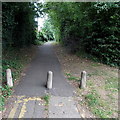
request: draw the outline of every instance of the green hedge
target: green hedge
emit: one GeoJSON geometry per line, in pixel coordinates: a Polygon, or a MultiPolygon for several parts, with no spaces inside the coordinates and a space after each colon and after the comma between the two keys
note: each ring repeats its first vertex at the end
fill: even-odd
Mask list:
{"type": "Polygon", "coordinates": [[[119,57],[120,53],[119,47],[120,45],[120,25],[120,9],[118,4],[112,3],[104,4],[106,3],[99,3],[101,4],[96,4],[96,6],[91,8],[88,13],[88,15],[91,17],[88,17],[91,22],[91,26],[87,28],[92,30],[90,30],[91,35],[90,33],[85,39],[84,37],[86,50],[87,52],[92,54],[96,56],[105,63],[107,64],[114,65],[112,66],[120,65],[119,57]],[[96,11],[96,14],[94,14],[94,19],[93,17],[91,18],[92,14],[93,16],[93,11],[96,11]]]}
{"type": "Polygon", "coordinates": [[[104,3],[100,2],[100,3],[93,2],[81,3],[75,2],[77,3],[46,3],[48,4],[44,6],[50,9],[47,10],[47,11],[55,32],[53,32],[54,36],[59,36],[58,40],[60,39],[65,46],[69,48],[72,52],[79,52],[82,50],[86,51],[89,54],[95,56],[101,61],[104,63],[114,66],[119,66],[120,64],[119,58],[120,52],[119,48],[120,44],[120,4],[118,3],[108,3],[110,2],[104,3]]]}
{"type": "Polygon", "coordinates": [[[9,2],[7,3],[2,3],[2,27],[3,43],[3,48],[12,47],[20,47],[27,46],[33,43],[36,38],[36,29],[37,25],[34,18],[35,18],[36,12],[34,8],[35,8],[34,4],[33,4],[26,2],[19,2],[21,3],[13,2],[9,2]]]}

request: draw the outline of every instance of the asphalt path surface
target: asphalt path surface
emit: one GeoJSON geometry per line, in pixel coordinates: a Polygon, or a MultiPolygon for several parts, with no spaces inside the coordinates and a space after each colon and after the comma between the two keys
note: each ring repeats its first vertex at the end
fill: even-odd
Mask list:
{"type": "Polygon", "coordinates": [[[8,102],[8,109],[4,113],[3,118],[47,118],[45,117],[52,118],[81,118],[81,116],[77,108],[76,103],[74,100],[74,88],[68,83],[63,74],[61,70],[61,66],[55,53],[52,42],[48,42],[41,46],[38,46],[37,53],[27,69],[24,77],[22,77],[18,85],[16,86],[14,94],[10,99],[8,102]],[[46,88],[47,76],[47,72],[52,70],[53,74],[53,88],[50,90],[46,88]],[[46,111],[45,100],[44,100],[40,98],[44,98],[41,96],[45,96],[48,92],[50,94],[50,98],[47,113],[46,111]]]}
{"type": "Polygon", "coordinates": [[[37,53],[35,57],[31,62],[31,63],[26,72],[24,77],[22,79],[18,85],[15,89],[15,93],[13,94],[17,95],[34,96],[43,96],[47,94],[45,93],[50,93],[52,95],[57,96],[61,96],[66,97],[75,95],[74,94],[74,90],[72,86],[66,81],[64,76],[62,72],[61,71],[61,66],[55,53],[54,50],[52,43],[53,42],[48,42],[41,46],[38,46],[37,53]],[[50,90],[49,91],[46,87],[47,77],[47,73],[48,71],[52,71],[53,73],[53,88],[50,90]]]}

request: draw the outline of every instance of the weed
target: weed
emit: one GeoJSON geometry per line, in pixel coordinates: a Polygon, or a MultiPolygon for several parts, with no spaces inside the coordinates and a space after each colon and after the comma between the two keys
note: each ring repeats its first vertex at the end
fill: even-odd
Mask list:
{"type": "Polygon", "coordinates": [[[71,76],[67,78],[69,79],[67,80],[78,80],[78,78],[73,76],[71,76]]]}
{"type": "Polygon", "coordinates": [[[87,94],[85,97],[85,98],[87,101],[89,106],[93,106],[99,103],[98,97],[99,98],[98,94],[94,92],[91,93],[87,94]]]}
{"type": "Polygon", "coordinates": [[[6,85],[4,85],[1,89],[4,97],[10,96],[12,92],[11,88],[6,85]]]}
{"type": "Polygon", "coordinates": [[[66,73],[66,77],[67,75],[68,77],[72,75],[70,73],[66,73]]]}
{"type": "Polygon", "coordinates": [[[42,98],[45,100],[46,104],[45,103],[46,107],[49,103],[50,96],[48,95],[46,95],[42,98]]]}
{"type": "Polygon", "coordinates": [[[0,96],[0,111],[4,110],[4,106],[5,98],[11,95],[12,91],[11,88],[6,85],[2,86],[0,86],[0,88],[2,92],[2,94],[0,96]]]}
{"type": "Polygon", "coordinates": [[[3,95],[0,95],[0,111],[3,111],[4,110],[4,106],[5,98],[3,95]]]}
{"type": "Polygon", "coordinates": [[[79,79],[79,78],[71,75],[70,73],[66,73],[66,75],[69,81],[70,80],[74,80],[78,81],[79,79]]]}
{"type": "Polygon", "coordinates": [[[101,118],[108,118],[108,114],[109,115],[113,113],[110,111],[108,112],[101,108],[96,108],[92,109],[93,113],[100,117],[101,118]]]}

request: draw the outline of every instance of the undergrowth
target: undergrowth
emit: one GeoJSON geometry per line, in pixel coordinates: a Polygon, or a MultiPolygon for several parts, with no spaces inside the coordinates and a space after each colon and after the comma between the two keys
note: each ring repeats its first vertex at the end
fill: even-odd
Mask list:
{"type": "MultiPolygon", "coordinates": [[[[112,107],[112,106],[108,104],[111,102],[104,100],[106,99],[103,99],[97,90],[98,88],[95,87],[93,82],[90,80],[88,80],[87,83],[87,88],[85,89],[89,88],[89,90],[87,94],[83,95],[84,99],[85,99],[85,103],[90,109],[92,113],[98,117],[103,118],[110,118],[108,117],[113,115],[115,111],[112,107]]],[[[108,77],[107,79],[106,77],[105,84],[102,86],[105,88],[106,92],[109,91],[110,91],[111,94],[106,95],[109,97],[109,100],[115,100],[114,96],[113,98],[113,93],[118,92],[118,79],[115,77],[108,77]]],[[[68,80],[72,80],[76,82],[79,82],[80,80],[80,78],[74,76],[70,73],[66,73],[65,75],[66,75],[68,80]]],[[[99,74],[88,74],[88,76],[92,77],[96,75],[99,76],[99,74]]],[[[94,65],[90,64],[94,67],[94,66],[96,67],[97,65],[96,64],[94,65]]],[[[81,94],[81,93],[82,92],[78,93],[81,94]]]]}
{"type": "Polygon", "coordinates": [[[0,111],[4,110],[4,106],[6,98],[12,94],[12,88],[11,88],[7,86],[6,73],[6,69],[10,68],[12,72],[13,83],[19,79],[20,75],[20,74],[22,71],[26,63],[27,64],[31,59],[31,53],[30,49],[32,48],[27,49],[29,48],[23,48],[19,50],[14,48],[10,48],[8,49],[3,51],[2,66],[2,86],[0,86],[0,91],[1,89],[2,93],[0,96],[0,111]]]}
{"type": "Polygon", "coordinates": [[[72,80],[79,81],[80,78],[76,77],[69,73],[64,74],[66,75],[68,80],[72,80]]]}
{"type": "Polygon", "coordinates": [[[105,106],[106,107],[108,108],[109,106],[107,105],[107,101],[102,100],[100,96],[98,94],[96,90],[93,90],[85,96],[85,99],[88,105],[93,113],[101,118],[109,118],[107,117],[113,113],[110,108],[108,109],[110,110],[106,110],[105,106]]]}

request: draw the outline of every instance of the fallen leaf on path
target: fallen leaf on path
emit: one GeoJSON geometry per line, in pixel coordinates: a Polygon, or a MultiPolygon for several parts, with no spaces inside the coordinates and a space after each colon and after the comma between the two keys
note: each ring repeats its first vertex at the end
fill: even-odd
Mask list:
{"type": "Polygon", "coordinates": [[[61,107],[65,105],[62,103],[54,105],[57,106],[61,107]]]}

